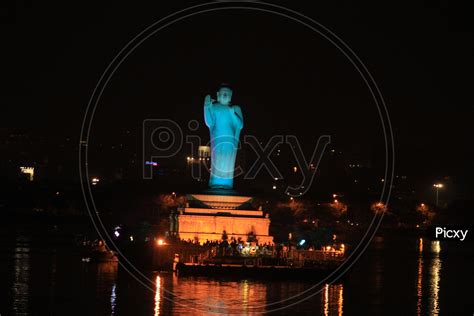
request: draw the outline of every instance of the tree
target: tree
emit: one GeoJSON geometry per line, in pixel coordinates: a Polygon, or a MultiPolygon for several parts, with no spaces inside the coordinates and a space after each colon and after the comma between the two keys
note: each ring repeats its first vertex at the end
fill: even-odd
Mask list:
{"type": "Polygon", "coordinates": [[[334,201],[330,203],[326,203],[330,211],[332,216],[337,219],[338,219],[343,215],[347,213],[348,206],[344,203],[337,200],[334,200],[334,201]]]}
{"type": "Polygon", "coordinates": [[[388,209],[387,206],[383,203],[379,201],[380,202],[376,202],[372,203],[371,208],[370,208],[374,213],[378,214],[387,213],[388,209]]]}
{"type": "Polygon", "coordinates": [[[417,210],[421,215],[423,218],[424,219],[423,224],[428,224],[428,225],[433,221],[435,214],[430,208],[429,206],[423,203],[422,203],[417,206],[417,210]]]}

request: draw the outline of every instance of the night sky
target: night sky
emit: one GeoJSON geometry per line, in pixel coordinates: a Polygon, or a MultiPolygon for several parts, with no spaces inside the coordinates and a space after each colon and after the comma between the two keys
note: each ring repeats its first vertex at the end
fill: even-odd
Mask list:
{"type": "MultiPolygon", "coordinates": [[[[234,86],[234,103],[241,105],[245,118],[244,134],[252,134],[264,139],[276,134],[293,134],[299,137],[307,150],[311,151],[319,135],[332,134],[334,145],[352,152],[363,152],[370,156],[384,150],[382,130],[374,103],[360,76],[344,56],[325,39],[292,21],[265,13],[246,10],[234,10],[198,15],[173,25],[149,39],[125,61],[107,87],[94,119],[91,143],[120,144],[124,129],[139,133],[142,120],[149,118],[171,118],[185,126],[190,119],[196,119],[202,124],[202,105],[205,94],[213,94],[222,81],[234,86]]],[[[384,96],[393,125],[396,148],[396,168],[398,173],[436,177],[471,174],[473,122],[472,81],[472,30],[468,28],[468,10],[438,4],[382,7],[366,7],[341,3],[336,7],[305,5],[302,1],[287,4],[290,8],[317,20],[343,39],[364,62],[374,77],[384,96]]],[[[2,107],[5,111],[1,117],[3,127],[26,128],[47,136],[51,142],[60,142],[66,135],[78,141],[82,118],[90,96],[101,74],[118,51],[145,27],[175,11],[197,3],[173,2],[155,8],[144,5],[98,4],[91,6],[51,5],[27,1],[2,7],[2,107]]],[[[202,125],[198,132],[207,137],[207,128],[202,125]]]]}

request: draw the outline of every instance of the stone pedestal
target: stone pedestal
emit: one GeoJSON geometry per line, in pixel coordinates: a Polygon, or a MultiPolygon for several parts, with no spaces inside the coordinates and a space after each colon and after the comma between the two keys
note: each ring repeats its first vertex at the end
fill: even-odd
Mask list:
{"type": "Polygon", "coordinates": [[[187,196],[188,203],[185,207],[178,208],[178,212],[172,219],[172,229],[178,236],[181,240],[194,240],[198,239],[201,244],[207,241],[221,241],[224,230],[229,240],[233,237],[247,242],[251,235],[261,244],[268,243],[273,243],[273,237],[269,235],[269,230],[270,220],[261,209],[254,209],[251,204],[252,197],[235,195],[217,194],[191,194],[187,196]]]}

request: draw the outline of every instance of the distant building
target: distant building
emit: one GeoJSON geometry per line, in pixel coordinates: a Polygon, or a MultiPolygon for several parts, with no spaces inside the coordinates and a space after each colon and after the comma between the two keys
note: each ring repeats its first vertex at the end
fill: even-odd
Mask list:
{"type": "Polygon", "coordinates": [[[187,172],[189,176],[190,176],[197,181],[202,182],[206,182],[209,178],[209,174],[211,162],[211,153],[210,146],[198,146],[198,153],[197,158],[193,155],[186,157],[187,168],[187,172]]]}
{"type": "Polygon", "coordinates": [[[211,157],[210,146],[199,146],[198,153],[198,157],[203,159],[206,158],[206,159],[211,157]]]}
{"type": "Polygon", "coordinates": [[[34,172],[35,168],[33,167],[20,167],[20,172],[25,175],[26,175],[26,177],[29,181],[33,181],[34,179],[34,172]]]}

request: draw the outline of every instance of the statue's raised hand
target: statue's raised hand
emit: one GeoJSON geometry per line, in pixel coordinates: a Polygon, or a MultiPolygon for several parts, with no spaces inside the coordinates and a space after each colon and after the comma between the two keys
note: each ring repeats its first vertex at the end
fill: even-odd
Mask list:
{"type": "Polygon", "coordinates": [[[212,106],[213,102],[213,101],[210,95],[206,95],[204,103],[205,108],[206,107],[208,107],[212,106]]]}

